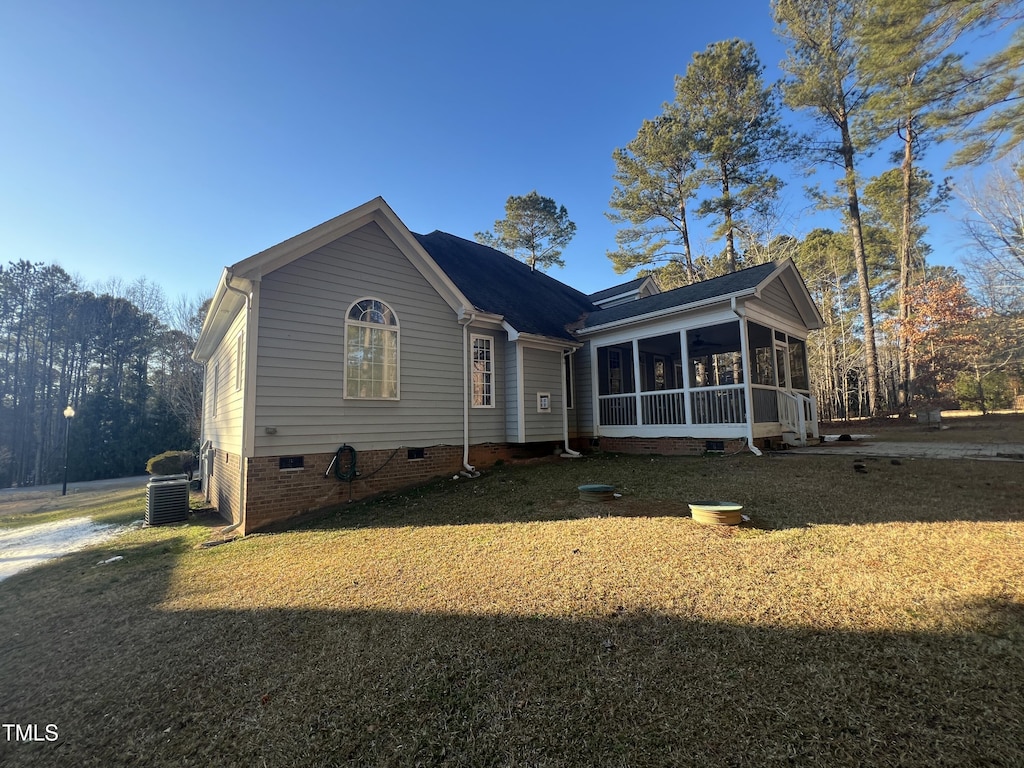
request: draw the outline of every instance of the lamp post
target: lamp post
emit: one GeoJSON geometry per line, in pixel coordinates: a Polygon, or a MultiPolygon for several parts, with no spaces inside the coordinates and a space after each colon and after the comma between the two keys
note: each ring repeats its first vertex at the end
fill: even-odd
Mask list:
{"type": "Polygon", "coordinates": [[[64,457],[64,472],[63,479],[62,496],[66,496],[67,492],[68,460],[69,437],[71,420],[75,414],[74,408],[70,404],[64,409],[63,414],[66,420],[65,444],[64,457]]]}

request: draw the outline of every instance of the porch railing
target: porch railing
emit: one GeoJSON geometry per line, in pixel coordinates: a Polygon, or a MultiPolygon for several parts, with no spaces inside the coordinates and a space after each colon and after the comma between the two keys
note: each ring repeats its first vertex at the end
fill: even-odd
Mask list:
{"type": "Polygon", "coordinates": [[[805,442],[808,435],[815,437],[819,436],[816,400],[813,396],[806,395],[799,393],[791,393],[779,390],[778,397],[779,422],[788,430],[796,433],[798,440],[805,442]]]}
{"type": "Polygon", "coordinates": [[[647,425],[681,425],[686,423],[685,404],[685,392],[681,390],[650,392],[641,393],[641,412],[643,423],[647,425]]]}
{"type": "MultiPolygon", "coordinates": [[[[643,425],[686,425],[686,390],[675,390],[599,396],[599,413],[601,426],[637,426],[636,398],[640,396],[640,418],[643,425]]],[[[689,395],[693,424],[745,424],[746,409],[743,384],[690,390],[689,395]]]]}
{"type": "Polygon", "coordinates": [[[744,424],[746,419],[746,410],[743,384],[729,386],[706,388],[691,391],[691,411],[694,424],[744,424]]]}
{"type": "Polygon", "coordinates": [[[624,395],[605,395],[599,396],[599,402],[600,424],[604,426],[627,426],[636,425],[636,419],[635,394],[628,394],[624,395]]]}

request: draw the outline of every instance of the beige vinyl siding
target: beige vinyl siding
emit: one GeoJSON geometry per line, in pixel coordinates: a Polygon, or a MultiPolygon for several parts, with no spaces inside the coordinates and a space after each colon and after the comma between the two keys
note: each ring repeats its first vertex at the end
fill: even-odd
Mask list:
{"type": "MultiPolygon", "coordinates": [[[[500,443],[506,442],[506,385],[505,334],[470,328],[470,335],[482,336],[491,338],[492,381],[492,393],[494,408],[470,408],[469,414],[470,426],[470,444],[495,442],[500,443]]],[[[472,343],[467,353],[471,365],[472,343]]]]}
{"type": "Polygon", "coordinates": [[[788,291],[781,281],[777,279],[768,284],[761,292],[760,301],[769,311],[803,328],[804,322],[788,291]]]}
{"type": "Polygon", "coordinates": [[[343,442],[364,450],[406,446],[415,447],[462,443],[463,349],[462,330],[451,308],[376,224],[369,224],[264,276],[261,283],[255,433],[255,455],[264,456],[335,451],[343,442]],[[399,326],[399,401],[344,399],[345,315],[352,303],[368,296],[386,302],[397,315],[399,326]],[[276,429],[276,434],[266,434],[267,426],[276,429]]]}
{"type": "Polygon", "coordinates": [[[245,309],[244,304],[233,320],[214,353],[206,364],[205,373],[203,406],[204,440],[210,440],[215,448],[237,455],[241,455],[243,427],[244,382],[242,388],[235,387],[236,356],[238,349],[237,339],[240,333],[244,337],[245,309]]]}
{"type": "Polygon", "coordinates": [[[519,433],[519,427],[518,423],[520,410],[519,379],[517,352],[518,348],[516,342],[505,342],[504,347],[504,364],[503,369],[505,373],[504,379],[505,405],[504,409],[506,437],[507,442],[523,442],[523,438],[519,433]]]}
{"type": "Polygon", "coordinates": [[[563,404],[562,391],[562,365],[561,352],[557,350],[544,350],[527,347],[522,347],[524,390],[522,404],[524,409],[526,433],[524,442],[559,440],[564,437],[562,411],[563,404]],[[550,413],[537,413],[537,392],[548,392],[551,397],[550,413]]]}

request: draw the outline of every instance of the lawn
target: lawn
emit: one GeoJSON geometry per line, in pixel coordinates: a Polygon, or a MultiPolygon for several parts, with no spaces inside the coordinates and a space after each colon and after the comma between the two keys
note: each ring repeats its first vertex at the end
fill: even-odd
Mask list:
{"type": "Polygon", "coordinates": [[[212,521],[143,530],[0,583],[0,715],[5,723],[55,724],[60,738],[52,743],[0,743],[2,765],[717,766],[1024,766],[1024,474],[1019,463],[868,460],[864,475],[845,456],[745,456],[714,458],[612,457],[500,467],[475,480],[444,481],[416,491],[336,509],[297,529],[206,548],[212,521]],[[725,498],[744,503],[752,521],[738,528],[701,527],[687,516],[686,500],[725,498]],[[612,482],[624,496],[606,505],[581,503],[574,488],[584,482],[612,482]]]}

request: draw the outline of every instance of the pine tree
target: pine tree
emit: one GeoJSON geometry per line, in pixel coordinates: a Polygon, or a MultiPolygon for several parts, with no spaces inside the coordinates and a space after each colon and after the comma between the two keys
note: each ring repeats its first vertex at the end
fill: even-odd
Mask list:
{"type": "Polygon", "coordinates": [[[563,250],[575,235],[576,225],[569,219],[565,205],[558,206],[552,198],[541,196],[535,190],[523,196],[510,196],[505,203],[506,218],[495,221],[493,232],[479,232],[474,235],[477,241],[506,252],[528,264],[533,271],[539,265],[542,269],[552,266],[564,267],[564,260],[560,257],[563,250]]]}
{"type": "Polygon", "coordinates": [[[882,404],[874,316],[861,217],[856,166],[859,150],[855,141],[853,121],[870,95],[870,83],[859,69],[860,57],[855,35],[867,9],[867,0],[774,0],[772,7],[779,34],[789,43],[788,54],[782,66],[788,75],[783,91],[785,100],[792,108],[809,110],[820,123],[837,134],[838,142],[823,140],[809,148],[810,160],[836,162],[842,167],[846,209],[857,273],[864,342],[865,373],[869,412],[874,416],[882,404]]]}
{"type": "MultiPolygon", "coordinates": [[[[616,271],[623,273],[635,268],[668,263],[675,282],[692,283],[700,279],[695,268],[689,235],[687,204],[694,198],[699,183],[695,172],[697,167],[696,140],[686,115],[667,103],[661,115],[653,120],[645,120],[636,137],[623,149],[616,149],[613,156],[617,169],[613,177],[616,183],[610,202],[613,212],[606,214],[611,221],[626,225],[614,235],[619,249],[608,253],[616,271]]],[[[655,269],[655,274],[666,272],[665,267],[655,269]]]]}

